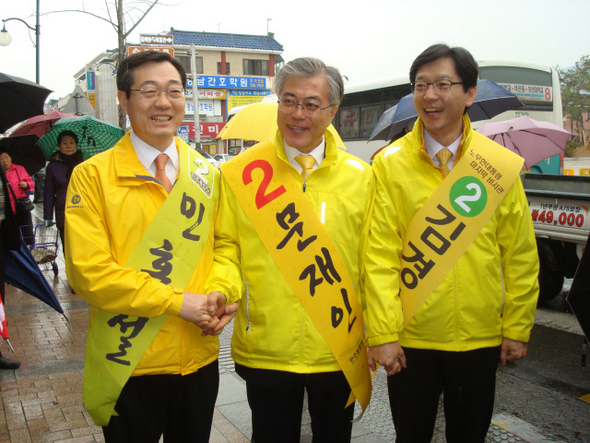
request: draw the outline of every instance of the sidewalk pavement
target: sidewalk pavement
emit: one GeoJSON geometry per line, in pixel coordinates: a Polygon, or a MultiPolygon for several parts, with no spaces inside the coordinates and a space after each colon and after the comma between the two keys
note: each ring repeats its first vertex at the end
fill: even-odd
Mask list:
{"type": "MultiPolygon", "coordinates": [[[[104,441],[101,428],[94,425],[82,402],[82,386],[88,313],[87,303],[70,291],[60,247],[57,260],[58,275],[54,276],[51,263],[40,266],[63,308],[66,318],[35,298],[11,286],[6,286],[6,310],[10,340],[15,350],[13,355],[5,343],[0,343],[0,350],[6,357],[22,361],[18,370],[0,370],[0,443],[57,442],[70,442],[83,443],[104,441]]],[[[210,443],[245,443],[251,440],[251,418],[246,396],[245,383],[235,372],[230,353],[230,341],[232,329],[231,325],[220,335],[220,388],[216,406],[210,443]]],[[[386,376],[379,370],[373,382],[374,388],[371,404],[362,420],[353,426],[353,443],[381,443],[394,441],[395,437],[387,396],[386,376]]],[[[508,431],[505,423],[514,423],[513,417],[495,417],[486,441],[535,442],[542,440],[520,438],[508,431]]],[[[305,410],[302,428],[302,443],[311,442],[310,416],[305,410]]],[[[444,421],[440,415],[435,432],[433,443],[444,442],[444,421]]],[[[33,212],[34,220],[40,222],[41,204],[33,212]]]]}

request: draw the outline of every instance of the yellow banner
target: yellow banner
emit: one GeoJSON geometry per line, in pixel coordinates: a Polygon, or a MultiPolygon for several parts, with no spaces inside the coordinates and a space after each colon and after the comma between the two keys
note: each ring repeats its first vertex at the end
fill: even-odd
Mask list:
{"type": "Polygon", "coordinates": [[[241,154],[223,167],[223,175],[266,248],[296,296],[333,353],[347,379],[352,391],[348,404],[353,403],[356,396],[364,412],[369,402],[372,388],[364,338],[362,314],[354,287],[345,265],[325,228],[318,218],[286,164],[277,157],[273,143],[266,142],[241,154]]]}
{"type": "MultiPolygon", "coordinates": [[[[208,166],[194,150],[177,139],[180,157],[180,175],[170,194],[151,223],[124,266],[147,273],[165,284],[184,289],[192,275],[197,265],[208,237],[219,192],[219,172],[216,168],[208,166]]],[[[83,398],[86,408],[96,425],[107,426],[114,411],[115,405],[122,389],[164,323],[169,316],[165,315],[155,318],[147,318],[110,313],[99,309],[93,320],[87,339],[84,376],[83,398]]]]}
{"type": "Polygon", "coordinates": [[[400,276],[400,295],[404,318],[404,327],[451,270],[480,232],[519,175],[524,159],[474,131],[471,143],[462,157],[454,166],[451,172],[414,217],[411,222],[404,238],[400,276]]]}

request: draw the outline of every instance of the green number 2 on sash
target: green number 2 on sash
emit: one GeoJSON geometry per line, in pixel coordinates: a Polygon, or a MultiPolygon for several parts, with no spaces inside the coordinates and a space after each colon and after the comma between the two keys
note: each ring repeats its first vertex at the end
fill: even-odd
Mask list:
{"type": "Polygon", "coordinates": [[[464,176],[455,182],[452,187],[450,193],[450,198],[453,208],[461,215],[465,217],[474,217],[480,214],[487,204],[487,193],[484,185],[478,178],[471,176],[464,176]]]}

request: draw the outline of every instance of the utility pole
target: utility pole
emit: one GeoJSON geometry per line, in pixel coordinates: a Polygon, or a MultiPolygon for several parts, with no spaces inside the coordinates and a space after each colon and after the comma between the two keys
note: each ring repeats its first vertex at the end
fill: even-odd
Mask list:
{"type": "Polygon", "coordinates": [[[198,80],[196,59],[196,55],[195,46],[192,42],[190,46],[191,50],[191,60],[192,82],[193,101],[194,113],[195,140],[196,148],[201,148],[200,127],[199,113],[198,96],[198,88],[197,84],[198,80]]]}

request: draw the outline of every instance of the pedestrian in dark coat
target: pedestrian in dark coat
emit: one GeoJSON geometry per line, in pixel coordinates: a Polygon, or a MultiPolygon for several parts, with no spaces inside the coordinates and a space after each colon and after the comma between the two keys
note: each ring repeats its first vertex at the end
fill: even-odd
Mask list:
{"type": "Polygon", "coordinates": [[[77,149],[78,141],[77,135],[73,131],[65,130],[58,135],[58,144],[59,150],[52,154],[48,161],[50,161],[46,169],[44,196],[44,218],[46,227],[53,225],[53,214],[55,209],[55,216],[56,224],[59,230],[63,248],[64,242],[64,234],[66,195],[68,185],[73,168],[83,161],[82,152],[77,149]]]}

